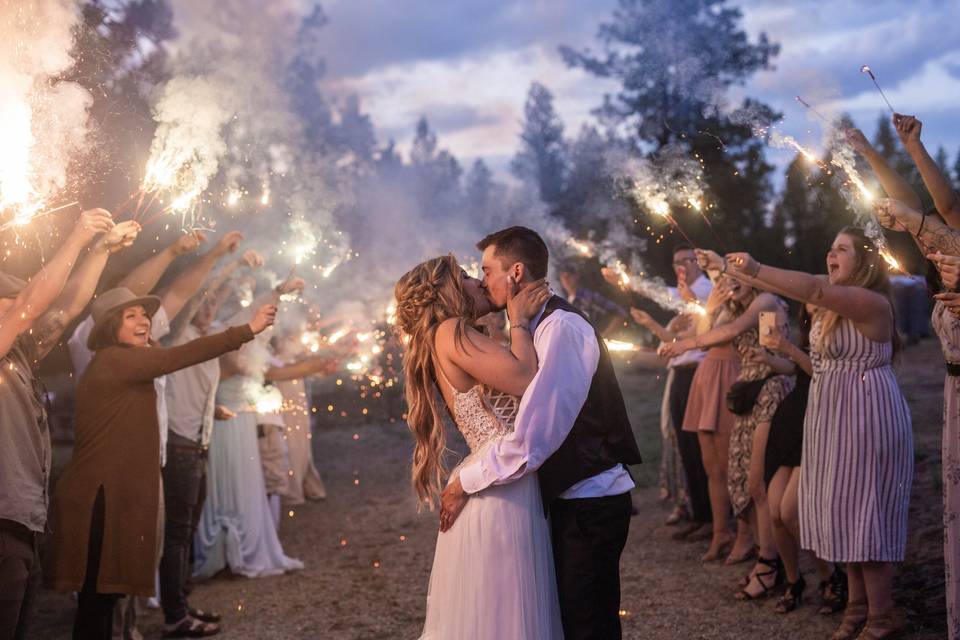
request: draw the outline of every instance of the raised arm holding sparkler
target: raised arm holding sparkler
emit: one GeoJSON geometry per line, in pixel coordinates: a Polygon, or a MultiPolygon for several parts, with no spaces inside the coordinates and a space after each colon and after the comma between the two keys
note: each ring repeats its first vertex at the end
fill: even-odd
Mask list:
{"type": "Polygon", "coordinates": [[[891,302],[883,292],[887,276],[886,265],[878,252],[870,249],[870,241],[859,228],[847,227],[838,234],[827,256],[828,278],[803,272],[783,269],[761,264],[746,253],[730,253],[724,259],[727,266],[725,273],[733,278],[760,288],[779,291],[782,295],[803,302],[809,302],[825,310],[852,321],[856,329],[864,336],[876,342],[890,342],[895,333],[891,302]]]}
{"type": "MultiPolygon", "coordinates": [[[[949,179],[941,170],[934,159],[930,155],[921,141],[922,122],[914,116],[893,113],[893,124],[904,147],[915,163],[939,213],[951,227],[960,227],[960,195],[953,187],[949,179]]],[[[916,209],[920,209],[920,204],[895,196],[891,192],[889,195],[916,209]]]]}
{"type": "MultiPolygon", "coordinates": [[[[730,342],[738,335],[756,326],[761,312],[774,312],[784,316],[781,321],[786,323],[786,317],[781,304],[774,295],[767,293],[759,293],[749,303],[746,310],[730,322],[696,335],[664,343],[658,351],[661,356],[674,357],[693,349],[705,349],[730,342]]],[[[742,301],[750,292],[740,291],[747,286],[730,278],[721,281],[715,289],[723,300],[733,300],[742,301]]]]}
{"type": "Polygon", "coordinates": [[[136,267],[118,283],[117,287],[126,288],[139,297],[150,293],[173,262],[180,256],[195,251],[201,243],[201,237],[199,232],[189,232],[179,237],[176,241],[136,267]]]}
{"type": "Polygon", "coordinates": [[[102,209],[92,209],[82,213],[77,223],[65,242],[50,261],[15,295],[0,299],[0,355],[6,354],[19,334],[31,327],[34,322],[43,315],[60,294],[82,249],[90,243],[96,235],[107,232],[114,227],[110,214],[102,209]]]}
{"type": "Polygon", "coordinates": [[[960,256],[960,230],[951,228],[945,224],[934,215],[927,216],[897,200],[891,199],[879,199],[874,204],[874,210],[881,225],[890,229],[910,232],[922,250],[929,254],[939,252],[954,256],[960,256]]]}
{"type": "Polygon", "coordinates": [[[110,256],[132,245],[141,229],[140,225],[134,221],[124,221],[117,224],[100,238],[89,250],[87,255],[71,275],[62,292],[47,311],[33,325],[31,329],[37,341],[39,358],[44,357],[56,344],[67,325],[82,313],[93,296],[102,273],[110,256]]]}
{"type": "Polygon", "coordinates": [[[854,128],[844,130],[844,135],[847,141],[854,150],[866,159],[886,194],[890,197],[904,202],[914,208],[920,208],[922,201],[907,181],[891,167],[886,160],[872,145],[860,129],[854,128]]]}
{"type": "MultiPolygon", "coordinates": [[[[244,236],[238,231],[233,231],[223,235],[215,245],[192,264],[168,287],[159,294],[165,311],[170,319],[174,318],[183,308],[190,299],[200,288],[212,268],[220,258],[235,251],[244,236]]],[[[206,237],[198,231],[183,237],[193,237],[201,243],[206,237]]]]}

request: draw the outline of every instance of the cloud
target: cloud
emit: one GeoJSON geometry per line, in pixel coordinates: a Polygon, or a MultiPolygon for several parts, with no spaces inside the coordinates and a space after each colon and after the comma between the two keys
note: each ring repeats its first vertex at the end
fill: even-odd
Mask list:
{"type": "Polygon", "coordinates": [[[381,137],[394,137],[403,151],[409,149],[416,120],[423,114],[439,134],[441,146],[450,150],[459,157],[510,155],[515,148],[522,119],[525,96],[532,80],[540,81],[555,93],[557,110],[571,132],[590,118],[590,111],[598,105],[603,93],[614,88],[612,83],[566,67],[556,50],[541,44],[518,49],[462,58],[452,61],[432,60],[391,65],[357,77],[327,81],[326,89],[342,96],[354,93],[362,97],[364,109],[371,113],[381,137]]]}

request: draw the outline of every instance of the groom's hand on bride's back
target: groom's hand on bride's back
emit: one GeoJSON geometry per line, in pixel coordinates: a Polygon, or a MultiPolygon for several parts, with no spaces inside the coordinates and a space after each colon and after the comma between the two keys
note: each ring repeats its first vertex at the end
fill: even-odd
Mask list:
{"type": "Polygon", "coordinates": [[[440,532],[446,532],[451,528],[465,506],[470,496],[463,489],[459,476],[456,476],[447,486],[441,494],[440,501],[440,532]]]}

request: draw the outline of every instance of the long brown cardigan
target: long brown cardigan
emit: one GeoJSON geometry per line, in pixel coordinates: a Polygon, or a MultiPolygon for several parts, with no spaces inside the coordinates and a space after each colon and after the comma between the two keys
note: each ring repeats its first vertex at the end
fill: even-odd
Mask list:
{"type": "Polygon", "coordinates": [[[172,348],[113,346],[98,350],[79,383],[76,407],[76,439],[73,454],[57,484],[52,501],[50,522],[52,531],[46,575],[49,587],[63,591],[79,591],[85,578],[92,511],[98,491],[103,487],[105,512],[103,544],[96,592],[154,596],[154,581],[158,551],[158,526],[160,479],[159,429],[154,378],[216,357],[237,348],[254,337],[249,325],[243,325],[172,348]]]}

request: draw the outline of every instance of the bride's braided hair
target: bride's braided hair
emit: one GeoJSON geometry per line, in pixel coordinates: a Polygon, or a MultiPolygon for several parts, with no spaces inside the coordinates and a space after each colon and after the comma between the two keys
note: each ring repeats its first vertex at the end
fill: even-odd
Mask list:
{"type": "Polygon", "coordinates": [[[443,463],[445,447],[440,401],[436,394],[437,382],[435,336],[437,327],[447,319],[456,318],[455,339],[460,346],[466,337],[467,318],[474,318],[474,303],[463,287],[462,271],[452,254],[428,260],[418,265],[400,278],[395,287],[397,322],[405,348],[404,359],[404,380],[407,405],[407,423],[415,439],[412,467],[412,482],[421,501],[433,509],[435,498],[441,489],[446,470],[443,463]]]}

